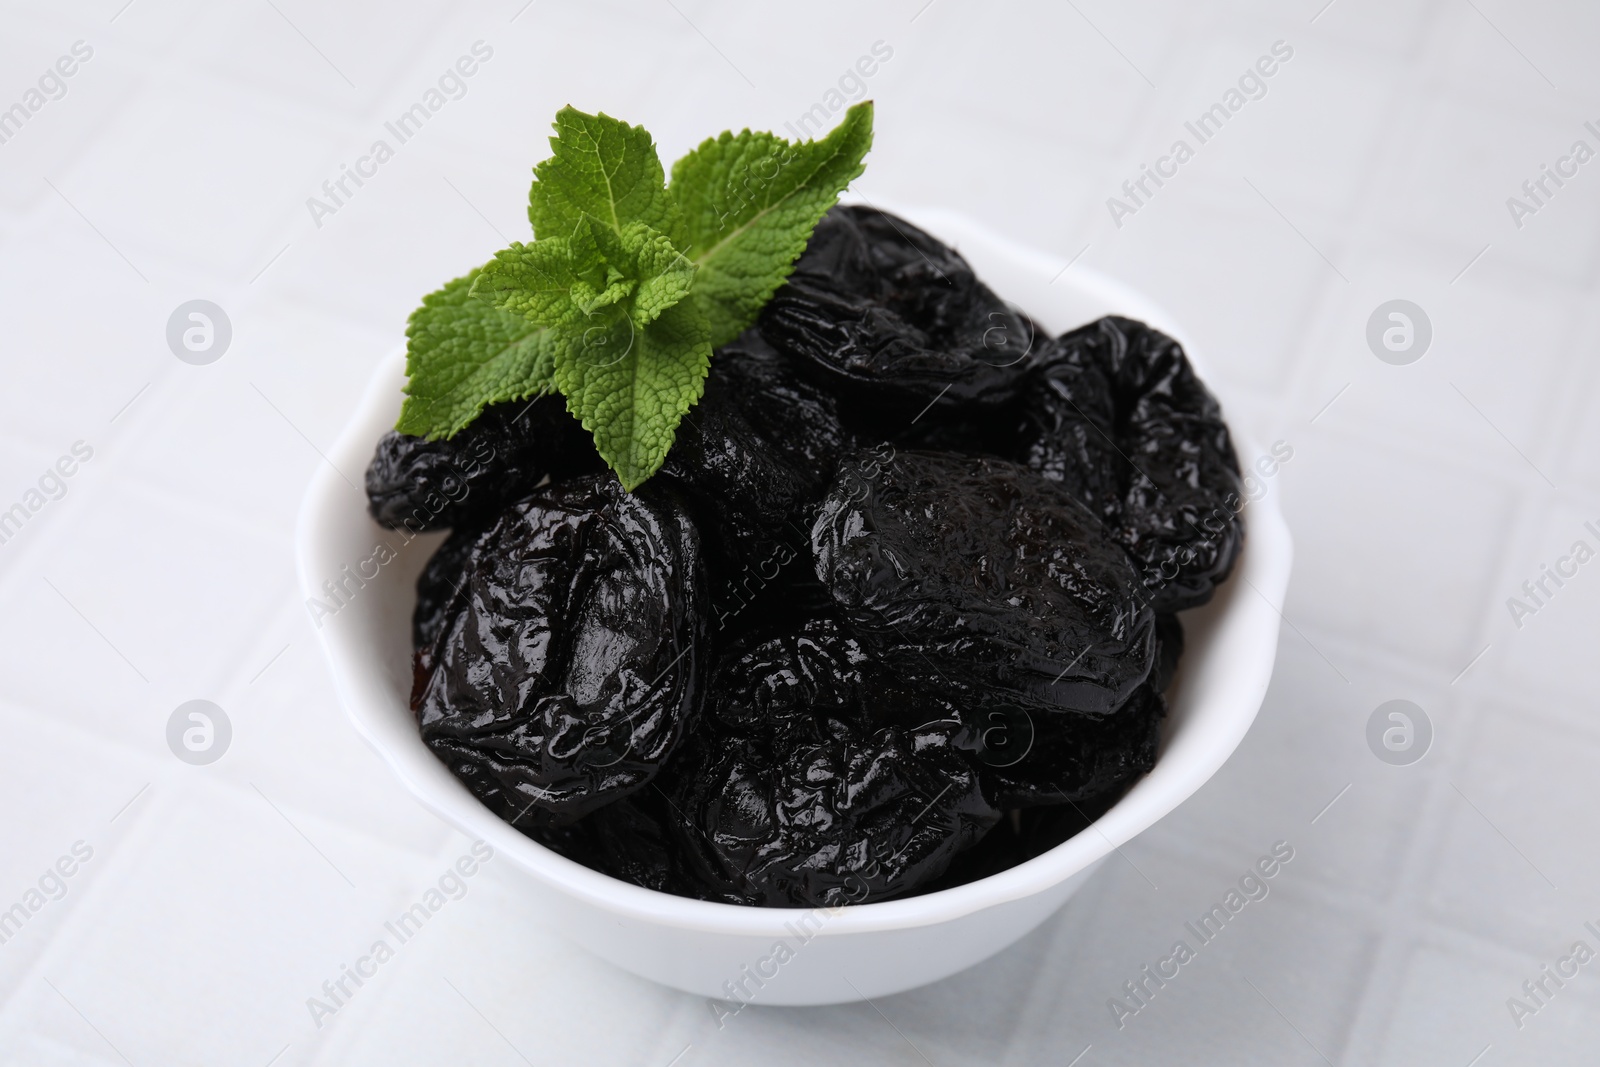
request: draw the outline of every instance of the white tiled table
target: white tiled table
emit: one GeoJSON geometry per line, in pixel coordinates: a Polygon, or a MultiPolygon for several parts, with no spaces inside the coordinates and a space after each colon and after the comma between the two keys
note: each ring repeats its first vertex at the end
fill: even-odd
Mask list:
{"type": "Polygon", "coordinates": [[[22,1064],[662,1064],[730,1063],[1543,1065],[1593,1063],[1600,1038],[1599,961],[1516,1025],[1506,1002],[1600,923],[1600,735],[1592,696],[1600,682],[1600,562],[1587,565],[1518,628],[1505,602],[1600,520],[1599,161],[1587,164],[1518,229],[1505,202],[1600,120],[1600,8],[1571,2],[1333,0],[981,5],[945,0],[787,6],[656,0],[598,3],[107,0],[5,6],[0,25],[0,108],[8,107],[80,39],[94,55],[0,150],[0,510],[81,440],[92,456],[0,551],[0,909],[19,901],[76,841],[93,854],[0,950],[0,1062],[22,1064]],[[305,1003],[470,844],[416,806],[344,724],[294,583],[290,538],[301,489],[420,294],[524,234],[525,186],[554,111],[567,101],[646,124],[668,160],[725,126],[782,129],[880,39],[894,54],[870,80],[880,132],[861,190],[873,198],[959,207],[1012,236],[1127,279],[1169,307],[1208,350],[1232,420],[1294,454],[1269,483],[1291,517],[1298,557],[1273,689],[1241,750],[1193,801],[1136,841],[1040,932],[969,973],[871,1006],[745,1012],[719,1032],[705,1003],[630,978],[566,945],[494,864],[319,1029],[305,1003]],[[1106,1003],[1278,839],[1297,857],[1214,943],[1119,1031],[1106,1003]],[[1146,206],[1116,228],[1104,203],[1279,39],[1295,56],[1146,206]],[[447,106],[320,227],[305,205],[479,39],[494,54],[447,106]],[[1435,328],[1426,358],[1403,368],[1379,362],[1363,339],[1369,313],[1393,297],[1420,303],[1435,328]],[[172,709],[197,697],[225,707],[235,734],[225,758],[201,768],[174,759],[163,736],[172,709]],[[1422,705],[1437,735],[1421,763],[1390,767],[1367,750],[1367,716],[1394,697],[1422,705]],[[179,363],[163,338],[172,309],[200,297],[226,308],[234,341],[214,365],[179,363]]]}

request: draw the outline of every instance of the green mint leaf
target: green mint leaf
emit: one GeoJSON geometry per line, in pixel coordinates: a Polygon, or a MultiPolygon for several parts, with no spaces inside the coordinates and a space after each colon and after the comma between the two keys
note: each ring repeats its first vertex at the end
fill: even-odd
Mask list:
{"type": "Polygon", "coordinates": [[[525,399],[551,390],[555,347],[549,331],[518,315],[501,311],[468,295],[481,271],[475,270],[425,297],[421,306],[410,317],[407,329],[407,393],[396,429],[403,433],[431,438],[450,437],[472,421],[488,403],[525,399]]]}
{"type": "MultiPolygon", "coordinates": [[[[570,243],[564,238],[549,238],[530,244],[516,243],[501,251],[481,271],[471,290],[472,295],[500,310],[521,316],[533,324],[550,327],[581,327],[587,311],[574,302],[574,286],[581,281],[576,271],[570,243]]],[[[583,294],[593,298],[593,286],[586,282],[583,294]]],[[[594,273],[592,264],[586,273],[594,273]]]]}
{"type": "Polygon", "coordinates": [[[683,415],[700,398],[712,356],[704,310],[694,300],[680,300],[662,309],[645,327],[635,326],[634,316],[618,315],[575,335],[565,330],[554,361],[554,381],[567,400],[569,410],[594,436],[597,449],[629,492],[661,468],[683,415]]]}
{"type": "Polygon", "coordinates": [[[630,317],[636,327],[642,329],[689,294],[696,278],[696,266],[679,251],[668,237],[640,223],[633,223],[624,230],[621,241],[635,270],[639,282],[630,317]]]}
{"type": "Polygon", "coordinates": [[[568,399],[568,408],[594,436],[598,450],[630,491],[661,467],[682,416],[700,396],[712,353],[703,308],[689,297],[697,269],[663,233],[640,221],[626,223],[618,233],[587,215],[577,222],[569,238],[549,237],[503,250],[482,272],[470,290],[479,300],[548,328],[553,356],[552,381],[568,399]]]}
{"type": "Polygon", "coordinates": [[[632,126],[603,114],[587,115],[569,106],[558,112],[554,125],[558,135],[550,139],[553,155],[534,167],[535,180],[530,191],[529,216],[537,238],[570,236],[588,216],[619,235],[629,222],[641,222],[683,243],[683,216],[665,188],[663,168],[650,135],[641,127],[632,126]]]}
{"type": "Polygon", "coordinates": [[[628,223],[619,235],[588,219],[581,221],[570,239],[546,238],[527,245],[518,243],[498,253],[473,286],[471,294],[501,310],[520,315],[539,325],[569,329],[589,329],[595,316],[606,308],[620,307],[641,329],[690,293],[696,273],[695,265],[680,253],[667,236],[640,222],[628,223]]]}
{"type": "Polygon", "coordinates": [[[872,139],[872,104],[851,107],[840,125],[821,140],[792,144],[767,133],[723,133],[676,163],[670,190],[648,132],[606,116],[565,108],[557,115],[551,157],[537,165],[528,207],[537,240],[503,249],[489,264],[427,297],[408,327],[407,397],[397,429],[432,437],[449,436],[473,420],[486,404],[559,389],[625,488],[631,491],[661,467],[683,416],[701,396],[713,349],[744,330],[790,272],[821,216],[859,173],[872,139]]]}
{"type": "Polygon", "coordinates": [[[673,165],[671,191],[683,213],[687,232],[687,254],[699,268],[694,284],[696,297],[706,311],[714,347],[729,342],[753,322],[758,312],[787,277],[821,216],[836,202],[839,194],[863,169],[863,158],[872,144],[873,104],[869,100],[849,108],[843,121],[822,140],[793,144],[768,133],[745,131],[709,139],[673,165]]]}

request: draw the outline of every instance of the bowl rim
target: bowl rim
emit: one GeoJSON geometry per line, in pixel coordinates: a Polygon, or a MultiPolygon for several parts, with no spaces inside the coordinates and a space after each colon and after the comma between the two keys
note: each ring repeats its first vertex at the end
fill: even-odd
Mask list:
{"type": "MultiPolygon", "coordinates": [[[[1232,575],[1208,607],[1219,625],[1245,633],[1257,652],[1232,682],[1231,708],[1202,707],[1205,719],[1190,726],[1186,737],[1167,742],[1153,769],[1086,829],[1037,857],[967,884],[906,898],[837,907],[774,908],[703,901],[648,889],[601,874],[562,856],[516,831],[451,777],[452,789],[438,778],[439,763],[413,728],[414,743],[393,744],[383,724],[394,718],[375,650],[357,639],[352,627],[327,624],[316,629],[343,707],[357,732],[424,806],[467,835],[484,840],[548,886],[626,920],[716,933],[779,938],[802,916],[820,911],[828,916],[815,933],[828,937],[938,925],[1040,894],[1095,865],[1184,802],[1220,769],[1252,724],[1271,677],[1283,601],[1292,559],[1290,536],[1274,492],[1244,505],[1248,535],[1232,575]]],[[[302,593],[308,600],[322,595],[316,580],[339,571],[333,531],[351,519],[351,488],[340,470],[364,470],[377,436],[391,425],[403,380],[404,346],[381,359],[350,419],[310,483],[297,521],[296,550],[302,593]]],[[[1016,243],[948,209],[894,205],[893,210],[971,255],[972,247],[1053,280],[1065,273],[1050,256],[1016,243]]],[[[1073,282],[1077,290],[1160,328],[1180,341],[1203,379],[1211,383],[1204,360],[1171,317],[1138,292],[1089,268],[1078,266],[1073,282]]],[[[1255,443],[1233,433],[1240,455],[1257,455],[1255,443]]]]}

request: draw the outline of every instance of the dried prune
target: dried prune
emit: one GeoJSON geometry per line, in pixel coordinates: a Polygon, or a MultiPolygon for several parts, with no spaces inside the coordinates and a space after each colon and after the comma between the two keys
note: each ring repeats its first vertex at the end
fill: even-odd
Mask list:
{"type": "Polygon", "coordinates": [[[828,485],[841,456],[854,447],[852,437],[842,428],[833,398],[794,373],[787,360],[752,330],[717,351],[703,399],[685,416],[659,478],[685,488],[705,540],[713,626],[720,632],[734,623],[768,625],[787,615],[797,623],[809,606],[827,604],[826,595],[811,576],[807,550],[811,509],[828,485]]]}
{"type": "Polygon", "coordinates": [[[1106,540],[1095,517],[1068,490],[1021,466],[1001,460],[902,451],[867,480],[841,475],[829,490],[812,529],[812,548],[818,574],[868,650],[905,678],[933,689],[954,684],[978,688],[1025,708],[1102,715],[1122,706],[1152,670],[1154,618],[1142,595],[1138,576],[1122,547],[1106,540]]]}
{"type": "Polygon", "coordinates": [[[933,892],[965,884],[998,873],[1039,856],[1086,829],[1120,799],[1132,782],[1119,782],[1105,793],[1068,804],[1013,809],[976,845],[960,854],[945,874],[923,887],[923,892],[933,892]]]}
{"type": "Polygon", "coordinates": [[[370,514],[383,526],[421,532],[493,517],[501,508],[532,490],[546,477],[557,480],[603,468],[589,433],[567,412],[562,397],[550,395],[527,401],[493,404],[452,438],[431,441],[390,430],[380,441],[365,476],[370,514]]]}
{"type": "Polygon", "coordinates": [[[809,490],[817,494],[827,485],[841,457],[855,447],[853,436],[842,426],[835,397],[797,374],[791,359],[774,349],[754,327],[716,352],[717,375],[725,381],[716,387],[734,397],[746,420],[762,438],[774,457],[801,474],[809,490]]]}
{"type": "Polygon", "coordinates": [[[1231,569],[1242,542],[1239,465],[1218,402],[1197,377],[1178,342],[1140,322],[1110,316],[1068,333],[1041,350],[1035,388],[1026,395],[1020,457],[1047,477],[1065,482],[1106,520],[1139,566],[1153,606],[1158,612],[1174,612],[1204,604],[1231,569]]]}
{"type": "Polygon", "coordinates": [[[524,833],[569,859],[620,880],[654,890],[686,896],[702,895],[696,878],[683,867],[683,854],[677,845],[673,826],[676,819],[663,795],[653,785],[601,807],[573,823],[554,827],[520,826],[524,833]]]}
{"type": "Polygon", "coordinates": [[[657,772],[697,707],[705,619],[703,571],[697,534],[681,503],[667,487],[646,487],[630,495],[608,474],[563,482],[510,507],[472,546],[467,584],[450,605],[413,701],[423,738],[480,799],[515,824],[558,824],[581,815],[640,788],[657,772]]]}
{"type": "Polygon", "coordinates": [[[863,656],[831,621],[812,621],[797,634],[766,642],[725,659],[711,685],[717,713],[706,717],[686,756],[673,763],[673,805],[682,820],[681,841],[717,899],[770,906],[831,906],[890,898],[914,890],[941,873],[961,850],[976,842],[1000,816],[984,799],[970,762],[945,733],[866,725],[860,704],[871,696],[859,670],[863,656]]]}
{"type": "Polygon", "coordinates": [[[893,727],[863,734],[838,720],[826,720],[809,736],[798,728],[770,738],[730,736],[717,741],[677,801],[686,811],[688,846],[702,857],[701,873],[723,899],[770,906],[831,906],[887,899],[909,892],[941,873],[961,850],[978,839],[999,816],[983,800],[974,771],[955,749],[916,751],[908,734],[893,727]]]}
{"type": "Polygon", "coordinates": [[[455,528],[429,559],[417,581],[417,601],[413,614],[412,634],[414,648],[420,651],[431,649],[446,621],[446,613],[470,572],[473,546],[484,530],[476,524],[455,528]]]}
{"type": "Polygon", "coordinates": [[[684,485],[718,534],[723,554],[744,558],[758,553],[758,547],[781,537],[785,526],[827,486],[839,459],[853,444],[841,425],[833,399],[794,374],[785,361],[753,329],[715,353],[715,372],[708,379],[703,397],[684,417],[661,475],[684,485]]]}
{"type": "Polygon", "coordinates": [[[1074,333],[1042,345],[1037,355],[1037,368],[1030,378],[1016,423],[1016,458],[1048,479],[1063,483],[1103,521],[1114,527],[1119,518],[1127,480],[1127,464],[1117,440],[1119,424],[1112,376],[1099,347],[1073,343],[1074,333]]]}
{"type": "Polygon", "coordinates": [[[1157,693],[1165,693],[1176,674],[1185,643],[1181,620],[1174,614],[1157,615],[1156,625],[1157,652],[1150,679],[1151,686],[1157,693]]]}
{"type": "Polygon", "coordinates": [[[1123,707],[1104,717],[1032,714],[1030,746],[1021,757],[1000,767],[988,761],[980,762],[980,775],[986,799],[997,808],[1006,809],[1076,802],[1105,793],[1119,783],[1148,771],[1154,763],[1161,721],[1165,713],[1165,701],[1152,686],[1141,686],[1123,707]]]}
{"type": "Polygon", "coordinates": [[[717,725],[733,730],[756,731],[780,723],[800,708],[846,720],[860,717],[864,684],[862,674],[868,659],[859,642],[836,620],[823,617],[808,619],[796,629],[774,638],[749,640],[735,646],[716,673],[707,693],[707,712],[717,725]]]}
{"type": "Polygon", "coordinates": [[[906,221],[870,207],[834,207],[820,221],[793,272],[760,315],[760,331],[770,343],[795,358],[800,369],[851,403],[858,420],[881,437],[892,437],[921,412],[989,409],[1011,399],[1026,369],[1023,356],[1036,328],[986,287],[959,254],[906,221]]]}

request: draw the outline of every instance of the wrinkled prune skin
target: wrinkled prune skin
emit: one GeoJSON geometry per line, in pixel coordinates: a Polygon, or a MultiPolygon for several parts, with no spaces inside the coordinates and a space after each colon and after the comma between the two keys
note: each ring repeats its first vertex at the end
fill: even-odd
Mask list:
{"type": "Polygon", "coordinates": [[[725,380],[715,388],[735,397],[744,417],[766,443],[774,458],[799,473],[810,491],[819,492],[827,484],[841,458],[856,447],[854,436],[843,427],[835,398],[797,373],[792,360],[773,348],[754,327],[717,351],[715,358],[718,376],[725,380]]]}
{"type": "Polygon", "coordinates": [[[474,545],[483,532],[479,526],[472,525],[456,528],[434,552],[417,580],[417,602],[413,613],[412,636],[414,649],[420,651],[431,650],[446,621],[446,614],[469,573],[474,545]]]}
{"type": "Polygon", "coordinates": [[[707,693],[707,715],[720,727],[747,732],[760,730],[765,724],[777,722],[802,707],[815,713],[848,720],[862,716],[863,670],[869,659],[858,641],[837,620],[821,617],[809,619],[796,629],[776,637],[739,642],[714,675],[707,693]]]}
{"type": "Polygon", "coordinates": [[[821,219],[789,278],[760,314],[760,331],[775,347],[793,357],[801,371],[851,403],[857,421],[881,439],[896,436],[910,419],[931,408],[936,419],[949,411],[991,409],[1010,400],[1024,377],[1027,347],[1036,333],[1034,325],[984,286],[961,255],[907,222],[870,207],[836,206],[821,219]]]}
{"type": "Polygon", "coordinates": [[[598,809],[573,823],[552,827],[520,827],[527,835],[569,859],[607,875],[649,889],[684,896],[697,897],[703,895],[696,878],[683,867],[683,852],[676,844],[674,825],[677,818],[663,796],[653,784],[598,809]]]}
{"type": "Polygon", "coordinates": [[[1151,687],[1158,693],[1165,694],[1175,676],[1184,647],[1185,641],[1181,620],[1174,614],[1157,615],[1156,624],[1157,651],[1150,679],[1151,687]]]}
{"type": "Polygon", "coordinates": [[[719,538],[722,553],[744,559],[758,555],[758,547],[780,538],[802,509],[821,495],[841,457],[854,447],[853,438],[843,429],[833,399],[794,373],[788,363],[752,329],[718,351],[701,400],[684,417],[660,475],[684,486],[719,538]]]}
{"type": "Polygon", "coordinates": [[[842,426],[834,399],[792,371],[791,361],[771,348],[753,328],[716,352],[703,399],[685,417],[658,479],[681,486],[690,500],[705,543],[714,633],[795,626],[829,600],[810,572],[808,541],[811,511],[827,487],[842,456],[855,448],[854,438],[842,426]]]}
{"type": "Polygon", "coordinates": [[[931,893],[976,881],[1034,859],[1086,829],[1124,796],[1132,781],[1119,783],[1105,793],[1075,803],[1012,810],[977,844],[960,854],[945,874],[923,887],[922,892],[931,893]]]}
{"type": "Polygon", "coordinates": [[[680,500],[666,487],[644,487],[630,496],[609,473],[564,482],[511,506],[472,546],[468,582],[451,604],[430,656],[421,657],[413,706],[425,741],[480,799],[515,825],[558,825],[639,789],[656,774],[698,706],[704,628],[704,577],[697,534],[680,500]]]}
{"type": "Polygon", "coordinates": [[[1151,671],[1154,653],[1154,615],[1146,604],[1137,573],[1121,548],[1105,539],[1095,518],[1064,488],[1023,467],[996,459],[900,451],[869,480],[838,477],[818,511],[811,535],[817,574],[864,645],[898,675],[931,689],[952,685],[981,690],[1029,710],[1105,715],[1122,706],[1151,671]]]}
{"type": "Polygon", "coordinates": [[[1031,743],[1020,759],[998,766],[980,762],[980,775],[985,798],[997,808],[1009,809],[1078,802],[1103,794],[1125,781],[1148,772],[1154,763],[1166,706],[1162,696],[1151,686],[1141,686],[1123,707],[1104,717],[1035,714],[1030,717],[1031,743]]]}
{"type": "Polygon", "coordinates": [[[940,875],[959,852],[977,841],[1000,816],[983,798],[975,770],[945,731],[868,726],[860,704],[874,693],[861,671],[866,657],[834,621],[814,620],[796,633],[729,654],[711,684],[714,713],[706,717],[686,759],[674,763],[673,805],[685,821],[683,841],[715,899],[768,906],[837,906],[899,896],[940,875]]]}
{"type": "Polygon", "coordinates": [[[1040,351],[1034,388],[1028,392],[1020,427],[1020,458],[1047,477],[1064,482],[1104,519],[1140,567],[1154,610],[1166,614],[1202,605],[1230,572],[1242,544],[1241,484],[1237,459],[1218,403],[1193,371],[1180,345],[1167,335],[1127,318],[1108,317],[1068,333],[1040,351]]]}
{"type": "Polygon", "coordinates": [[[684,807],[692,834],[687,844],[702,856],[701,874],[722,900],[776,907],[830,907],[902,896],[943,872],[962,849],[977,841],[999,816],[984,801],[973,769],[955,748],[915,751],[911,737],[894,727],[865,734],[831,718],[762,737],[721,738],[677,801],[684,807]]]}
{"type": "Polygon", "coordinates": [[[388,528],[406,528],[414,533],[492,519],[504,506],[531,491],[546,477],[556,480],[603,469],[591,437],[567,411],[561,396],[549,395],[530,400],[490,404],[473,422],[449,439],[428,440],[391,431],[384,435],[366,472],[365,482],[371,517],[388,528]]]}
{"type": "Polygon", "coordinates": [[[1048,479],[1062,483],[1112,530],[1120,517],[1128,470],[1118,440],[1119,429],[1114,382],[1098,347],[1071,343],[1072,334],[1043,345],[1016,421],[1016,458],[1048,479]]]}

